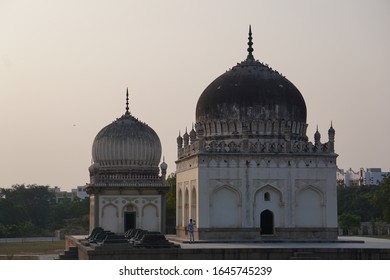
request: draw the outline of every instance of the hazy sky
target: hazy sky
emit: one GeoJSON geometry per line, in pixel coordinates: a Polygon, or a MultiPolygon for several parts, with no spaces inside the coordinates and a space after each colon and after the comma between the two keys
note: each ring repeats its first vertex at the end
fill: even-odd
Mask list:
{"type": "Polygon", "coordinates": [[[336,131],[336,147],[339,168],[380,167],[387,172],[390,167],[390,130],[389,125],[390,89],[390,2],[386,0],[300,1],[221,0],[173,1],[90,0],[34,1],[0,0],[0,187],[9,187],[16,183],[51,185],[67,190],[89,182],[88,168],[91,162],[91,149],[94,137],[103,128],[125,112],[125,91],[129,88],[131,113],[152,127],[159,134],[169,173],[175,172],[176,148],[176,136],[195,121],[195,107],[200,94],[213,80],[246,57],[248,26],[252,25],[255,58],[268,64],[288,78],[300,91],[305,99],[308,111],[308,135],[311,142],[317,124],[325,143],[331,120],[336,131]]]}

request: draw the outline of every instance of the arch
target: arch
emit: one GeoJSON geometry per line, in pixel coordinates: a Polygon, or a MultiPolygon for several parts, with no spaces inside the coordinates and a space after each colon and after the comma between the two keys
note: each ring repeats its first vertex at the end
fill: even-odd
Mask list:
{"type": "Polygon", "coordinates": [[[251,125],[250,129],[252,134],[257,134],[258,132],[258,122],[255,120],[254,119],[251,123],[251,125]]]}
{"type": "Polygon", "coordinates": [[[111,232],[117,233],[118,231],[118,207],[111,203],[106,204],[102,209],[101,216],[101,227],[106,230],[113,231],[111,232]]]}
{"type": "Polygon", "coordinates": [[[237,190],[232,187],[227,185],[224,185],[219,187],[214,190],[210,197],[210,215],[211,227],[222,228],[240,227],[240,215],[241,205],[240,203],[241,199],[241,195],[237,190]]]}
{"type": "Polygon", "coordinates": [[[180,189],[178,190],[177,205],[177,226],[183,226],[183,199],[182,190],[180,189]]]}
{"type": "Polygon", "coordinates": [[[267,209],[263,211],[262,211],[260,215],[260,227],[261,235],[270,235],[274,234],[274,216],[273,212],[267,209]]]}
{"type": "Polygon", "coordinates": [[[234,121],[230,121],[228,125],[229,127],[229,133],[231,134],[236,132],[237,131],[236,129],[236,125],[234,121]]]}
{"type": "Polygon", "coordinates": [[[146,203],[142,209],[142,229],[152,231],[159,231],[159,212],[157,206],[151,203],[146,203]]]}
{"type": "Polygon", "coordinates": [[[121,214],[122,212],[122,214],[126,212],[136,212],[138,217],[139,210],[137,206],[138,205],[134,205],[136,204],[130,202],[130,203],[125,204],[122,208],[121,214]]]}
{"type": "Polygon", "coordinates": [[[266,133],[269,134],[272,132],[272,124],[271,120],[267,120],[266,125],[266,133]]]}
{"type": "Polygon", "coordinates": [[[184,225],[188,224],[189,220],[189,193],[188,188],[185,189],[184,198],[184,225]]]}
{"type": "Polygon", "coordinates": [[[260,223],[261,221],[259,218],[262,212],[267,209],[273,213],[273,223],[274,227],[277,226],[283,226],[285,221],[284,214],[284,208],[283,195],[281,191],[277,188],[271,185],[267,184],[259,188],[254,192],[253,207],[253,223],[254,227],[261,227],[260,223]],[[266,196],[268,192],[270,200],[265,200],[266,196]]]}
{"type": "Polygon", "coordinates": [[[263,120],[260,120],[258,124],[258,128],[259,134],[264,134],[265,132],[265,124],[263,120]]]}
{"type": "Polygon", "coordinates": [[[228,134],[228,125],[226,121],[222,121],[221,125],[222,127],[222,134],[228,134]]]}
{"type": "Polygon", "coordinates": [[[303,227],[323,227],[323,203],[324,199],[323,194],[319,189],[310,185],[296,191],[295,199],[296,203],[295,216],[295,225],[303,227]]]}
{"type": "Polygon", "coordinates": [[[278,134],[280,130],[279,121],[277,120],[275,120],[273,124],[273,132],[274,134],[278,134]]]}
{"type": "Polygon", "coordinates": [[[191,218],[196,221],[197,219],[197,196],[195,187],[193,187],[191,193],[191,209],[190,218],[191,218]]]}

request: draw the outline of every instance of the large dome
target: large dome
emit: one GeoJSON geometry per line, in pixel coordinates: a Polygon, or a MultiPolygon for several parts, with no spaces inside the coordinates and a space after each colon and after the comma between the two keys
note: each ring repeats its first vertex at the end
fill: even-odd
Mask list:
{"type": "Polygon", "coordinates": [[[246,60],[238,64],[231,69],[214,80],[204,91],[199,98],[196,109],[196,121],[199,123],[236,120],[243,122],[249,122],[254,120],[271,121],[282,121],[289,122],[306,123],[306,118],[307,112],[305,102],[299,90],[288,80],[283,76],[266,65],[254,59],[252,53],[252,39],[250,30],[249,37],[248,50],[249,54],[246,60]]]}

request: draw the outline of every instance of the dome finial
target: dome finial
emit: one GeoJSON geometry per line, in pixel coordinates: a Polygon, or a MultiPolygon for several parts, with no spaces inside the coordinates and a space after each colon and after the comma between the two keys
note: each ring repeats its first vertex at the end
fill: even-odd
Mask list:
{"type": "Polygon", "coordinates": [[[255,50],[252,47],[253,43],[252,40],[252,36],[251,25],[249,25],[249,29],[248,46],[249,46],[247,50],[248,51],[247,60],[254,60],[254,57],[252,53],[255,50]]]}
{"type": "Polygon", "coordinates": [[[126,97],[126,113],[124,114],[129,115],[130,115],[129,108],[129,97],[128,88],[127,86],[126,97]]]}

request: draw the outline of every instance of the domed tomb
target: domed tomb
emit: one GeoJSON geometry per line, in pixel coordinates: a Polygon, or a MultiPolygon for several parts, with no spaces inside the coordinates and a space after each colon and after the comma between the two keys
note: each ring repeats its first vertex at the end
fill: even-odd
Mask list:
{"type": "Polygon", "coordinates": [[[152,231],[165,232],[165,196],[169,188],[166,181],[167,163],[161,162],[161,177],[160,174],[159,163],[161,156],[161,143],[155,131],[146,124],[141,122],[130,114],[128,106],[128,90],[126,96],[126,113],[99,131],[93,142],[92,149],[93,164],[89,167],[90,177],[90,182],[85,189],[90,196],[90,231],[97,227],[116,233],[122,234],[128,230],[137,228],[152,231]]]}
{"type": "Polygon", "coordinates": [[[272,134],[277,137],[285,134],[286,130],[290,131],[294,138],[301,138],[305,137],[306,129],[306,121],[307,111],[305,101],[298,89],[287,79],[279,73],[268,66],[254,59],[253,54],[251,30],[249,33],[248,51],[248,55],[246,60],[238,64],[231,69],[214,80],[202,93],[197,103],[196,110],[196,120],[198,127],[202,127],[206,136],[225,135],[238,134],[242,133],[242,127],[247,127],[248,133],[255,135],[265,133],[267,122],[272,124],[272,134]],[[235,122],[234,127],[228,125],[232,122],[235,122]],[[291,130],[293,126],[298,128],[294,131],[291,130]],[[226,122],[226,126],[222,125],[226,122]]]}

